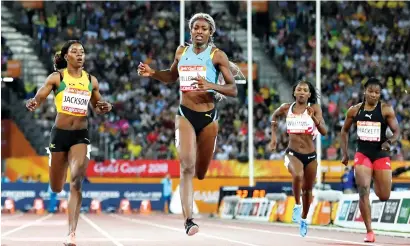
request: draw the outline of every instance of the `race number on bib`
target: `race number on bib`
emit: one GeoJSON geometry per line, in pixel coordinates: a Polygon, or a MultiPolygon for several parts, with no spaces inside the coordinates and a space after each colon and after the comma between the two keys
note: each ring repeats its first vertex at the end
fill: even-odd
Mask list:
{"type": "Polygon", "coordinates": [[[293,116],[289,115],[286,119],[287,131],[287,133],[294,134],[309,134],[313,132],[313,128],[310,123],[309,125],[309,121],[306,116],[301,116],[297,115],[293,116]]]}
{"type": "Polygon", "coordinates": [[[380,141],[381,137],[381,123],[379,122],[362,121],[358,121],[357,124],[357,134],[359,139],[363,141],[367,141],[376,142],[380,141]]]}
{"type": "Polygon", "coordinates": [[[71,113],[83,115],[85,116],[87,114],[88,104],[90,99],[91,93],[90,91],[72,88],[68,88],[63,92],[62,107],[62,111],[68,112],[71,113]]]}
{"type": "Polygon", "coordinates": [[[203,77],[206,77],[206,67],[204,66],[180,66],[179,69],[180,89],[182,91],[191,91],[196,90],[197,86],[191,84],[196,82],[198,81],[192,79],[198,76],[198,74],[203,77]]]}

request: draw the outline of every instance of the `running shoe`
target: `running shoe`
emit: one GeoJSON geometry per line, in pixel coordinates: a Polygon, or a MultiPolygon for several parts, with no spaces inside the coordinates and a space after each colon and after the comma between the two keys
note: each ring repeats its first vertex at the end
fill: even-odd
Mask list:
{"type": "Polygon", "coordinates": [[[301,218],[302,209],[302,205],[298,205],[296,203],[293,209],[292,220],[293,223],[299,223],[301,218]]]}
{"type": "Polygon", "coordinates": [[[192,236],[198,232],[199,231],[199,227],[195,222],[194,224],[192,217],[191,219],[187,219],[185,223],[185,227],[186,233],[188,236],[192,236]]]}
{"type": "Polygon", "coordinates": [[[303,237],[305,237],[307,233],[308,227],[308,225],[306,219],[301,219],[300,222],[300,235],[303,237]]]}
{"type": "Polygon", "coordinates": [[[76,233],[72,232],[68,235],[67,241],[66,239],[66,243],[63,244],[66,246],[76,246],[75,238],[75,234],[76,233]]]}
{"type": "Polygon", "coordinates": [[[365,239],[364,237],[364,242],[368,242],[372,243],[375,242],[375,236],[373,231],[367,233],[365,239]]]}

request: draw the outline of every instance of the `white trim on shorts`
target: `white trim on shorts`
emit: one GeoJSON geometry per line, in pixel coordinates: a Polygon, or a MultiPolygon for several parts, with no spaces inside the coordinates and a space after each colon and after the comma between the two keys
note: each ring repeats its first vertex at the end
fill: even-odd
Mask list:
{"type": "Polygon", "coordinates": [[[289,163],[290,165],[290,160],[288,156],[286,155],[288,154],[285,154],[284,161],[284,165],[288,170],[289,163]]]}
{"type": "MultiPolygon", "coordinates": [[[[49,160],[48,164],[50,168],[51,166],[52,153],[49,148],[49,147],[44,148],[46,149],[47,153],[49,156],[49,160]]],[[[90,161],[91,145],[91,144],[88,144],[87,147],[87,152],[86,156],[90,161]]]]}

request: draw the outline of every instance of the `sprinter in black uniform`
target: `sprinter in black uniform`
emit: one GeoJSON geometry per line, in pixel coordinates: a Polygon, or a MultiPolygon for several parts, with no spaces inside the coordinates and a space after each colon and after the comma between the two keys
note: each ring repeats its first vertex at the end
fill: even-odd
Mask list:
{"type": "Polygon", "coordinates": [[[348,136],[351,125],[355,123],[357,127],[357,149],[354,159],[356,183],[358,188],[360,198],[359,207],[367,230],[367,234],[364,240],[366,242],[375,242],[375,237],[371,227],[371,210],[369,196],[371,180],[374,179],[374,191],[381,201],[389,200],[392,182],[392,172],[390,164],[390,154],[389,152],[391,144],[397,141],[400,134],[398,123],[393,108],[389,105],[380,101],[380,97],[382,85],[378,79],[374,78],[370,78],[364,85],[364,100],[363,102],[349,108],[344,125],[341,131],[341,138],[343,155],[342,164],[347,165],[349,160],[348,151],[348,136]],[[394,135],[390,138],[386,138],[386,131],[388,125],[394,135]]]}

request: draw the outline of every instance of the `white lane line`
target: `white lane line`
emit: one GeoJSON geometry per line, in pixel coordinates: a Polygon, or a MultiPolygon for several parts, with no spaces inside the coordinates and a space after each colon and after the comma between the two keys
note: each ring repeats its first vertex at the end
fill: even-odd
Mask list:
{"type": "MultiPolygon", "coordinates": [[[[319,230],[337,232],[359,233],[361,234],[366,233],[366,229],[361,229],[347,228],[332,226],[310,225],[310,230],[319,230]]],[[[255,225],[262,225],[268,227],[272,226],[292,228],[297,228],[300,226],[297,224],[292,224],[277,222],[262,222],[254,221],[238,220],[233,221],[235,224],[250,225],[250,226],[255,225]]],[[[399,237],[406,238],[410,238],[410,233],[400,232],[392,232],[388,231],[374,230],[377,235],[384,236],[399,237]]],[[[217,221],[221,224],[232,224],[232,221],[223,219],[212,219],[213,221],[217,221]]],[[[204,220],[207,221],[212,221],[210,220],[204,220]]]]}
{"type": "MultiPolygon", "coordinates": [[[[48,238],[42,237],[29,237],[25,238],[17,237],[6,237],[1,239],[4,241],[25,242],[33,242],[31,241],[40,242],[61,242],[65,240],[67,238],[61,237],[46,237],[48,238]]],[[[167,240],[152,240],[133,238],[119,238],[118,241],[125,242],[163,242],[167,240]]],[[[107,238],[79,238],[81,237],[77,238],[76,239],[77,242],[111,242],[111,240],[107,238]]]]}
{"type": "Polygon", "coordinates": [[[34,225],[39,223],[52,217],[53,215],[54,214],[49,214],[41,218],[24,224],[16,228],[6,232],[1,235],[1,237],[4,237],[13,233],[21,230],[34,225]]]}
{"type": "MultiPolygon", "coordinates": [[[[159,228],[171,230],[185,233],[185,230],[163,225],[158,224],[137,219],[131,218],[129,218],[122,216],[114,214],[110,214],[110,216],[127,221],[134,223],[143,225],[147,225],[159,228]]],[[[222,241],[233,243],[240,245],[253,246],[261,246],[259,245],[253,244],[240,241],[234,240],[227,238],[217,236],[206,234],[201,232],[196,235],[215,239],[222,241]]]]}
{"type": "Polygon", "coordinates": [[[114,239],[111,235],[96,224],[93,222],[83,214],[80,214],[80,217],[84,220],[95,229],[103,235],[103,236],[107,238],[117,246],[125,246],[118,241],[119,240],[114,239]]]}
{"type": "MultiPolygon", "coordinates": [[[[37,224],[36,226],[38,227],[57,226],[63,226],[67,225],[67,221],[63,220],[53,220],[49,221],[43,221],[37,224]]],[[[19,226],[26,223],[32,222],[34,220],[18,220],[14,219],[14,220],[3,221],[1,222],[1,226],[19,226]]]]}
{"type": "MultiPolygon", "coordinates": [[[[248,227],[247,228],[243,227],[217,224],[206,222],[202,224],[206,225],[223,228],[228,228],[237,230],[241,230],[258,232],[272,234],[288,236],[295,237],[301,237],[299,234],[293,233],[278,232],[260,229],[256,229],[248,227]]],[[[311,236],[307,236],[304,238],[309,239],[315,239],[325,241],[330,241],[334,242],[347,243],[356,245],[377,246],[383,246],[378,244],[364,243],[357,242],[344,240],[334,239],[323,237],[311,236]]]]}

